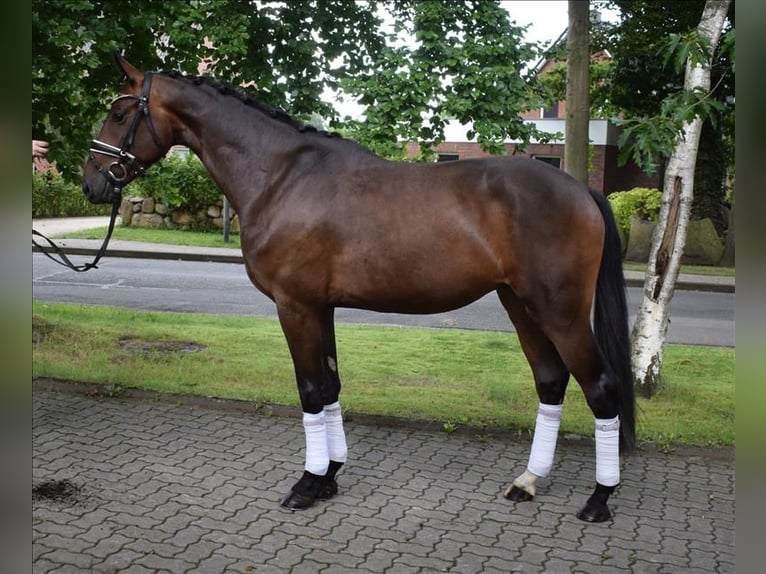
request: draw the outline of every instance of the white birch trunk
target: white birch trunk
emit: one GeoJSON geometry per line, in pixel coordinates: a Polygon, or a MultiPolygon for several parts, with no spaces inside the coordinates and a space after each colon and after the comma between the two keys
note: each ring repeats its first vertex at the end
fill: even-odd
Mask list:
{"type": "MultiPolygon", "coordinates": [[[[649,398],[659,386],[664,348],[669,320],[669,310],[679,272],[681,259],[686,240],[694,189],[694,173],[702,123],[698,115],[693,121],[685,124],[667,166],[663,186],[662,203],[657,227],[654,233],[644,284],[642,299],[632,333],[632,365],[638,393],[649,398]]],[[[708,40],[713,51],[717,46],[729,6],[730,0],[707,0],[697,29],[700,36],[708,40]]],[[[686,90],[701,88],[708,93],[711,84],[709,63],[693,65],[689,59],[686,66],[684,86],[686,90]]]]}

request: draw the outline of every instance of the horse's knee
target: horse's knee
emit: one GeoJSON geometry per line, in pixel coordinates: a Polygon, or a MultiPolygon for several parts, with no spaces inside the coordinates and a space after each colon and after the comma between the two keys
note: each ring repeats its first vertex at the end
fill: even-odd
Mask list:
{"type": "Polygon", "coordinates": [[[306,413],[316,414],[322,412],[325,402],[323,387],[310,379],[306,378],[298,380],[298,389],[301,403],[302,411],[306,413]]]}
{"type": "Polygon", "coordinates": [[[613,378],[609,376],[604,372],[594,381],[590,384],[586,385],[581,385],[587,402],[595,417],[603,419],[615,417],[618,413],[620,403],[619,388],[613,378]]]}
{"type": "Polygon", "coordinates": [[[564,364],[556,364],[542,367],[536,367],[533,372],[535,380],[536,390],[541,403],[553,405],[561,404],[564,398],[570,375],[564,364]]]}

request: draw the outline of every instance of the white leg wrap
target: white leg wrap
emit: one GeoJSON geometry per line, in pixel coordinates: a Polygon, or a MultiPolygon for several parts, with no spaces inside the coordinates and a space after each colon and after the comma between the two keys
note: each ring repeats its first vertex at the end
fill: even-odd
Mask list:
{"type": "Polygon", "coordinates": [[[338,462],[345,463],[347,459],[347,446],[343,423],[341,407],[339,401],[329,405],[325,405],[324,410],[327,440],[327,446],[329,454],[329,459],[338,462]]]}
{"type": "Polygon", "coordinates": [[[595,419],[596,468],[596,479],[598,483],[607,486],[616,486],[620,481],[619,448],[619,429],[620,425],[619,416],[609,419],[595,419]]]}
{"type": "Polygon", "coordinates": [[[306,444],[306,457],[305,470],[317,475],[326,475],[329,464],[329,459],[325,418],[324,412],[314,414],[303,412],[303,424],[305,432],[306,444]]]}
{"type": "Polygon", "coordinates": [[[552,468],[560,424],[563,405],[548,405],[540,403],[537,415],[533,440],[527,470],[540,477],[546,477],[552,468]]]}

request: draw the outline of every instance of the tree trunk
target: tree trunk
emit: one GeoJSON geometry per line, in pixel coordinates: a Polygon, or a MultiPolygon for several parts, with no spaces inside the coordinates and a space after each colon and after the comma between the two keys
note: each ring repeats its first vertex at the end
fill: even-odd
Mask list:
{"type": "MultiPolygon", "coordinates": [[[[685,245],[693,197],[695,165],[702,124],[702,120],[698,117],[685,124],[667,165],[664,179],[662,203],[646,272],[642,299],[632,334],[632,360],[635,380],[638,393],[646,397],[651,397],[660,385],[663,353],[669,319],[669,309],[680,267],[681,256],[685,245]]],[[[726,16],[730,0],[707,0],[697,30],[700,36],[708,39],[712,51],[716,49],[726,16]]],[[[710,91],[710,62],[695,65],[687,59],[684,86],[685,91],[700,88],[706,92],[710,91]]]]}
{"type": "Polygon", "coordinates": [[[565,139],[564,162],[565,171],[583,183],[588,185],[588,173],[589,111],[590,107],[589,86],[589,63],[590,59],[589,40],[589,0],[568,0],[567,57],[565,139]]]}
{"type": "Polygon", "coordinates": [[[726,233],[725,248],[719,265],[726,267],[735,267],[735,198],[732,197],[728,220],[728,228],[726,233]]]}

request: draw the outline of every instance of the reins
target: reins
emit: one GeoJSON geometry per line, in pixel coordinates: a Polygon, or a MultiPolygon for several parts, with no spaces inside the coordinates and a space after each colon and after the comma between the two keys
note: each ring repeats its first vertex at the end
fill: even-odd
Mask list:
{"type": "Polygon", "coordinates": [[[42,238],[49,245],[42,245],[32,238],[33,251],[41,252],[53,261],[74,271],[79,272],[84,272],[96,268],[99,261],[105,253],[113,231],[116,219],[121,203],[117,201],[113,203],[109,226],[106,236],[93,261],[92,262],[79,265],[74,264],[60,247],[49,238],[37,231],[33,229],[32,234],[42,238]]]}
{"type": "Polygon", "coordinates": [[[118,96],[112,103],[127,98],[137,100],[137,110],[120,148],[95,139],[91,141],[88,160],[93,163],[97,171],[109,182],[113,185],[112,194],[112,209],[107,234],[93,261],[85,264],[75,265],[58,245],[41,233],[33,229],[33,236],[41,237],[48,245],[42,245],[33,238],[33,251],[41,252],[53,261],[76,272],[84,272],[97,267],[99,261],[105,253],[113,232],[117,215],[121,205],[123,181],[132,173],[143,177],[146,168],[139,159],[128,151],[133,145],[137,128],[141,118],[145,119],[148,128],[154,142],[158,147],[162,147],[149,113],[148,102],[153,72],[146,72],[140,96],[125,94],[118,96]],[[104,155],[115,159],[106,169],[99,163],[94,154],[104,155]]]}

